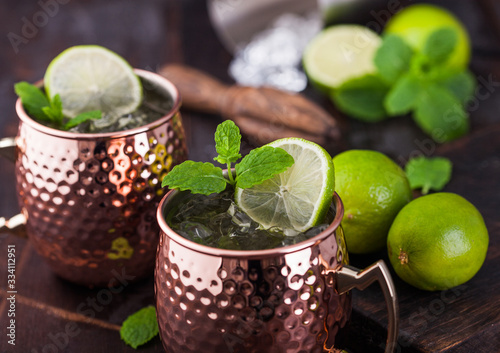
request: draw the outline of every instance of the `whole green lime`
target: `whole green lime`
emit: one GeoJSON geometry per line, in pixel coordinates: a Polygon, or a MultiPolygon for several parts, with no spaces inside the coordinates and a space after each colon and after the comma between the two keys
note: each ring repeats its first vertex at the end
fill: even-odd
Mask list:
{"type": "Polygon", "coordinates": [[[395,34],[401,37],[412,47],[417,51],[421,50],[430,34],[436,30],[444,27],[448,27],[456,30],[458,37],[457,44],[453,52],[451,53],[446,65],[451,68],[462,69],[468,66],[471,52],[469,37],[467,31],[461,22],[450,12],[438,6],[427,4],[415,4],[405,8],[392,17],[386,25],[385,32],[395,34]]]}
{"type": "Polygon", "coordinates": [[[448,289],[466,282],[476,274],[485,260],[489,239],[488,233],[483,219],[478,210],[469,202],[461,196],[451,193],[436,193],[417,198],[404,207],[397,216],[389,232],[387,243],[389,256],[391,263],[399,277],[408,283],[418,288],[431,291],[448,289]]]}
{"type": "Polygon", "coordinates": [[[408,180],[403,170],[389,158],[380,152],[367,150],[350,150],[339,154],[333,158],[335,172],[336,190],[344,204],[344,215],[342,224],[345,234],[347,246],[349,252],[358,254],[375,252],[385,248],[388,231],[394,219],[401,208],[411,200],[412,195],[408,180]]]}

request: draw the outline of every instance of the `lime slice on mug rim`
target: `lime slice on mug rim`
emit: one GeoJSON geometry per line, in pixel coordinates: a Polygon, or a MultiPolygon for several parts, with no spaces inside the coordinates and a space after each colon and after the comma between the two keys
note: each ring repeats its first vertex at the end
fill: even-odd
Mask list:
{"type": "Polygon", "coordinates": [[[81,113],[99,110],[105,115],[110,114],[118,116],[133,112],[142,102],[142,89],[141,82],[131,66],[121,57],[115,53],[103,47],[95,45],[82,45],[68,48],[56,57],[49,65],[44,77],[45,90],[50,98],[59,93],[62,102],[63,114],[71,119],[81,113]]]}
{"type": "Polygon", "coordinates": [[[284,229],[293,229],[302,232],[323,222],[332,201],[335,182],[332,158],[322,147],[312,142],[299,138],[284,138],[268,144],[268,146],[284,148],[294,159],[294,164],[284,172],[273,177],[258,185],[245,189],[237,188],[235,192],[235,199],[238,206],[254,220],[265,228],[276,227],[284,229]]]}

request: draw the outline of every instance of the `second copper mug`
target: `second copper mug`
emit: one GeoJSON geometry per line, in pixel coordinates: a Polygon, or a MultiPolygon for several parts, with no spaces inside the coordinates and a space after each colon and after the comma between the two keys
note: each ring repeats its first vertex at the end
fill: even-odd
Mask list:
{"type": "Polygon", "coordinates": [[[38,123],[30,118],[25,111],[19,99],[15,107],[20,120],[17,138],[0,139],[0,147],[2,154],[11,146],[15,152],[15,168],[18,197],[22,213],[9,220],[0,217],[0,231],[17,230],[26,222],[25,230],[36,251],[45,259],[56,274],[75,283],[90,286],[113,286],[116,276],[138,279],[153,273],[154,263],[159,231],[155,217],[156,208],[164,192],[161,186],[161,180],[172,167],[188,158],[180,112],[180,96],[174,85],[156,73],[135,69],[142,82],[145,90],[152,90],[171,103],[171,109],[160,119],[140,127],[124,131],[105,133],[78,133],[56,130],[38,123]]]}
{"type": "Polygon", "coordinates": [[[389,271],[383,261],[379,261],[365,269],[361,270],[349,266],[343,232],[340,225],[343,215],[343,206],[338,194],[334,195],[335,218],[327,229],[311,239],[289,246],[267,250],[247,251],[212,248],[191,241],[174,232],[166,222],[164,215],[183,200],[185,193],[172,190],[164,197],[159,206],[157,216],[161,229],[155,274],[155,289],[158,324],[163,345],[167,353],[191,353],[207,352],[230,353],[305,353],[338,352],[339,342],[350,318],[352,304],[350,290],[354,288],[363,289],[375,281],[379,282],[385,298],[388,312],[388,334],[385,353],[393,352],[396,346],[399,318],[397,296],[389,271]]]}

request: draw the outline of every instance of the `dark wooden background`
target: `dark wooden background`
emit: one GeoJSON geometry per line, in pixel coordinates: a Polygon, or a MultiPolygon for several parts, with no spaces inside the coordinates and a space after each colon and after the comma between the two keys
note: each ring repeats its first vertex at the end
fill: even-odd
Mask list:
{"type": "MultiPolygon", "coordinates": [[[[484,217],[490,233],[490,246],[484,266],[474,278],[464,285],[449,291],[432,293],[416,290],[395,277],[401,308],[401,327],[398,352],[500,352],[500,92],[500,3],[492,1],[449,1],[436,2],[454,11],[470,31],[473,45],[472,69],[480,82],[480,88],[471,107],[472,133],[457,141],[444,145],[435,145],[406,118],[394,119],[375,125],[364,124],[338,115],[343,135],[339,145],[328,148],[331,155],[350,148],[368,148],[383,151],[403,166],[410,156],[421,154],[446,156],[454,162],[453,178],[445,190],[460,194],[476,205],[484,217]]],[[[122,55],[135,67],[156,71],[165,63],[180,62],[206,71],[227,83],[231,82],[226,70],[232,57],[220,44],[209,22],[205,2],[201,0],[80,0],[43,0],[39,2],[24,0],[3,0],[0,4],[0,137],[15,135],[17,128],[13,84],[21,80],[32,82],[41,79],[48,64],[63,49],[76,44],[101,44],[122,55]],[[38,18],[39,25],[15,46],[9,41],[16,35],[23,37],[22,28],[26,21],[32,22],[48,2],[58,4],[58,8],[44,18],[38,18]]],[[[121,341],[118,330],[121,323],[129,314],[153,302],[153,279],[125,287],[122,293],[113,295],[109,304],[100,306],[96,300],[105,295],[100,289],[89,290],[55,278],[27,241],[0,234],[0,352],[72,352],[134,352],[121,341]],[[7,344],[6,258],[8,244],[15,244],[17,252],[17,335],[15,348],[7,344]]],[[[352,328],[349,339],[349,350],[353,352],[376,352],[381,349],[385,335],[385,311],[383,299],[376,285],[363,292],[355,292],[352,328]]],[[[214,157],[213,132],[221,117],[183,111],[191,159],[207,161],[214,157]]],[[[18,211],[14,185],[14,168],[6,161],[0,161],[0,216],[14,216],[18,211]]],[[[380,258],[388,259],[384,253],[364,257],[351,257],[352,264],[363,267],[380,258]]],[[[305,93],[336,115],[333,105],[309,88],[305,93]]],[[[157,337],[139,351],[145,352],[164,352],[157,337]]]]}

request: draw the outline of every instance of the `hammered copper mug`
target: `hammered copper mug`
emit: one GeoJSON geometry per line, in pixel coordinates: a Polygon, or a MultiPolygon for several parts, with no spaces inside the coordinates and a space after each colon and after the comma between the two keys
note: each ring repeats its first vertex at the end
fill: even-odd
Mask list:
{"type": "Polygon", "coordinates": [[[113,286],[113,278],[119,275],[136,280],[153,273],[159,229],[155,217],[156,208],[165,191],[161,187],[161,180],[172,167],[188,158],[180,112],[180,95],[173,84],[157,74],[141,70],[134,70],[142,81],[145,90],[153,90],[163,98],[171,102],[171,108],[164,116],[154,122],[130,130],[106,133],[78,133],[56,130],[36,122],[27,115],[19,99],[15,107],[20,120],[17,138],[0,139],[1,152],[10,147],[15,147],[16,183],[22,214],[10,219],[0,218],[0,231],[21,229],[25,221],[26,232],[36,251],[45,259],[56,274],[70,281],[87,286],[113,286]]]}
{"type": "Polygon", "coordinates": [[[363,289],[375,281],[379,282],[385,298],[388,312],[388,334],[385,353],[393,352],[397,341],[399,316],[396,292],[389,271],[382,260],[361,271],[349,266],[343,233],[340,223],[343,216],[343,204],[336,193],[332,203],[336,215],[327,229],[311,239],[289,246],[267,250],[249,251],[217,249],[195,243],[181,236],[170,228],[164,217],[172,208],[181,203],[187,192],[172,190],[160,202],[157,215],[161,230],[155,273],[156,308],[160,334],[164,348],[168,353],[212,352],[223,353],[304,353],[337,352],[350,317],[352,304],[350,290],[354,288],[363,289]]]}

